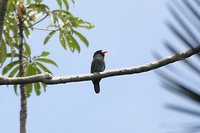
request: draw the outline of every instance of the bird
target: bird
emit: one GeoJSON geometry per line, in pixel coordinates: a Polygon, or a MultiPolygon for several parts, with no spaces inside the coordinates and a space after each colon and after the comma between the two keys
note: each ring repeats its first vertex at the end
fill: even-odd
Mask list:
{"type": "MultiPolygon", "coordinates": [[[[107,52],[108,51],[103,50],[99,50],[95,52],[93,56],[93,59],[91,65],[91,73],[100,72],[104,71],[106,66],[104,61],[104,57],[107,52]]],[[[100,85],[99,85],[101,78],[96,78],[92,80],[92,81],[94,85],[94,89],[96,93],[99,93],[100,91],[100,85]]]]}

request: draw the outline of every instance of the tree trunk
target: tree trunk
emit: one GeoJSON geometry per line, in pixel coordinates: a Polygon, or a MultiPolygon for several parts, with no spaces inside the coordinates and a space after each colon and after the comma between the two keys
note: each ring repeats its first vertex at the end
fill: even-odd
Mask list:
{"type": "Polygon", "coordinates": [[[0,17],[1,15],[0,20],[0,41],[2,37],[3,26],[4,24],[4,17],[6,12],[7,4],[8,0],[0,0],[0,17]]]}
{"type": "Polygon", "coordinates": [[[21,98],[21,102],[20,100],[21,104],[20,117],[20,133],[26,133],[26,126],[27,112],[27,101],[26,96],[25,85],[21,84],[23,85],[20,85],[20,90],[21,98]]]}
{"type": "MultiPolygon", "coordinates": [[[[21,100],[20,99],[21,104],[20,117],[20,133],[26,133],[26,128],[27,112],[27,101],[26,92],[26,88],[25,84],[20,84],[20,88],[21,100]]],[[[23,22],[19,17],[19,34],[20,38],[19,51],[19,76],[22,77],[24,76],[24,72],[23,59],[23,44],[24,46],[23,38],[24,40],[23,31],[23,22]]]]}

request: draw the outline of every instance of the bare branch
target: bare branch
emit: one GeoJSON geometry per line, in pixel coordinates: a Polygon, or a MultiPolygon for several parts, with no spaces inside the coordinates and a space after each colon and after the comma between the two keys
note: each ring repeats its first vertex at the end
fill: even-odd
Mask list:
{"type": "Polygon", "coordinates": [[[55,77],[47,73],[43,74],[40,74],[32,76],[22,77],[10,78],[4,77],[0,77],[0,85],[7,85],[20,84],[24,84],[38,82],[42,82],[48,84],[59,84],[64,83],[75,82],[86,81],[91,80],[95,78],[106,78],[110,77],[123,75],[134,74],[139,73],[146,72],[162,67],[175,62],[183,60],[187,58],[200,52],[200,46],[197,47],[175,55],[167,57],[167,58],[153,62],[143,65],[135,67],[125,68],[118,69],[114,70],[108,70],[103,72],[90,74],[75,75],[71,76],[55,77]]]}
{"type": "Polygon", "coordinates": [[[8,78],[4,77],[0,77],[0,85],[5,85],[20,84],[32,83],[37,82],[45,82],[43,81],[52,79],[52,75],[48,73],[43,73],[45,74],[39,74],[32,76],[22,77],[8,78]]]}

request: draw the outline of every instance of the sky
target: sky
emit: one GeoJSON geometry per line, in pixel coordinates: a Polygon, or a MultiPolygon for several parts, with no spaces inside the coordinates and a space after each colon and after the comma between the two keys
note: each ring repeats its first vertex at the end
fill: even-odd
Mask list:
{"type": "MultiPolygon", "coordinates": [[[[198,119],[174,112],[165,108],[166,103],[177,103],[180,105],[196,106],[185,100],[170,93],[162,88],[159,78],[153,70],[151,72],[115,77],[106,78],[101,81],[101,93],[95,94],[91,81],[54,85],[49,85],[46,92],[42,91],[43,92],[40,96],[32,95],[28,100],[28,108],[27,133],[113,133],[158,133],[175,132],[183,130],[185,122],[198,122],[198,119]]],[[[86,36],[91,45],[88,47],[81,43],[81,53],[71,53],[70,50],[65,51],[60,44],[56,36],[52,38],[46,46],[43,45],[43,41],[48,32],[38,31],[34,31],[29,41],[31,45],[32,50],[35,55],[39,55],[42,51],[47,50],[51,52],[50,58],[57,62],[60,67],[48,66],[53,72],[54,76],[63,76],[89,73],[93,54],[96,50],[103,49],[109,51],[105,58],[107,70],[128,67],[137,66],[145,64],[155,60],[152,53],[156,51],[163,55],[163,57],[170,55],[165,48],[162,42],[164,39],[175,40],[167,28],[164,22],[172,19],[166,8],[166,4],[171,2],[164,0],[126,0],[122,1],[110,0],[92,1],[94,0],[85,0],[83,1],[76,1],[75,5],[71,5],[70,10],[76,16],[78,16],[94,24],[95,28],[91,30],[79,30],[86,36]]],[[[1,86],[0,91],[0,133],[14,133],[19,132],[19,123],[20,97],[15,94],[11,86],[1,86]]],[[[47,4],[53,9],[57,8],[56,2],[48,1],[47,4]]],[[[42,24],[37,27],[43,26],[42,24]]],[[[180,65],[178,62],[176,65],[180,65]]]]}

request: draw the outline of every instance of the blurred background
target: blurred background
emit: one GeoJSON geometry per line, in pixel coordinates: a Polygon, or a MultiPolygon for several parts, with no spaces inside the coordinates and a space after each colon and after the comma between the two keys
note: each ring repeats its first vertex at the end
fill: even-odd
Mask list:
{"type": "MultiPolygon", "coordinates": [[[[93,85],[90,81],[57,85],[49,85],[46,92],[37,97],[34,93],[28,100],[28,110],[27,133],[68,133],[112,133],[110,132],[120,133],[124,132],[129,133],[137,132],[140,133],[191,132],[198,131],[198,124],[200,121],[198,112],[199,108],[198,95],[198,80],[199,76],[198,69],[190,66],[199,66],[193,63],[198,63],[198,55],[187,62],[178,62],[157,71],[131,75],[107,78],[101,81],[101,90],[100,94],[94,94],[93,85]],[[169,90],[177,94],[184,96],[183,98],[173,94],[169,90]],[[194,105],[192,101],[196,101],[194,105]]],[[[68,49],[66,52],[59,43],[57,36],[53,36],[47,45],[43,46],[44,37],[49,33],[44,31],[34,31],[29,41],[34,55],[39,55],[42,51],[47,50],[51,52],[51,58],[60,66],[57,68],[49,66],[55,76],[60,76],[89,73],[93,54],[96,50],[103,49],[108,51],[106,58],[106,70],[142,65],[153,61],[193,47],[198,44],[198,40],[190,36],[194,34],[198,39],[198,16],[197,11],[200,15],[199,0],[176,0],[172,1],[166,0],[155,0],[151,1],[145,0],[128,0],[120,1],[110,0],[108,1],[104,0],[98,1],[86,0],[84,1],[75,1],[75,5],[71,4],[70,10],[76,15],[94,24],[95,28],[89,31],[85,30],[80,31],[86,36],[90,43],[88,48],[82,43],[80,53],[73,53],[68,49]],[[184,37],[178,34],[178,30],[184,37]]],[[[12,86],[1,86],[0,93],[0,132],[5,133],[14,133],[19,131],[19,101],[20,97],[15,95],[12,86]]],[[[58,8],[56,2],[48,1],[49,6],[53,9],[58,8]]],[[[46,24],[41,24],[37,27],[42,27],[46,24]]]]}

